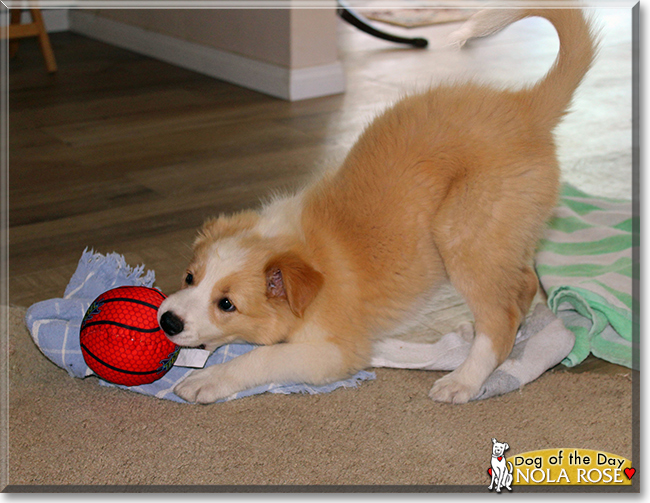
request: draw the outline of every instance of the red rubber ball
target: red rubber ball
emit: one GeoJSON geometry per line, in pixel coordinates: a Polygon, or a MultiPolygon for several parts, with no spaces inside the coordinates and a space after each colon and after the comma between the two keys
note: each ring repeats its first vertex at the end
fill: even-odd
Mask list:
{"type": "Polygon", "coordinates": [[[102,294],[90,305],[83,319],[80,330],[80,343],[84,359],[89,367],[102,379],[120,385],[133,386],[151,383],[161,378],[173,365],[181,348],[168,339],[157,322],[157,311],[166,296],[158,290],[146,287],[128,286],[113,289],[102,294]]]}

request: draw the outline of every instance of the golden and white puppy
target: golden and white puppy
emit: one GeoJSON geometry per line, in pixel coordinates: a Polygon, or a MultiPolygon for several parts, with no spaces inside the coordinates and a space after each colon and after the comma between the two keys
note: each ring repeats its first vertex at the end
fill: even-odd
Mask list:
{"type": "Polygon", "coordinates": [[[574,91],[591,65],[595,52],[594,35],[580,10],[487,11],[476,18],[485,26],[502,26],[534,14],[549,19],[558,32],[561,48],[554,66],[538,84],[519,91],[498,90],[479,84],[444,85],[404,99],[370,123],[339,168],[293,196],[274,200],[261,209],[207,221],[194,244],[194,257],[187,269],[182,290],[166,298],[159,311],[159,321],[169,338],[179,345],[213,349],[233,341],[247,341],[261,346],[226,363],[194,372],[174,389],[177,395],[189,401],[207,403],[264,383],[300,382],[322,384],[345,378],[368,365],[373,339],[401,333],[425,309],[439,285],[449,280],[466,300],[474,316],[476,334],[469,356],[459,368],[437,381],[429,393],[434,400],[462,403],[474,398],[486,378],[508,357],[518,328],[537,290],[538,281],[531,264],[536,243],[556,201],[560,177],[552,132],[569,106],[574,91]]]}

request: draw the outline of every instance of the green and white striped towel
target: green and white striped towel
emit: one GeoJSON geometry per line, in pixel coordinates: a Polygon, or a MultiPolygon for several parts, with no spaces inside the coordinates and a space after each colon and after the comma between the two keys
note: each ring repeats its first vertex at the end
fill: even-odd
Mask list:
{"type": "Polygon", "coordinates": [[[575,347],[562,363],[570,367],[579,364],[591,353],[598,357],[614,363],[638,370],[638,358],[633,358],[633,311],[638,313],[633,294],[633,269],[633,246],[638,246],[638,219],[633,219],[631,201],[593,197],[565,184],[560,197],[560,202],[538,249],[536,267],[541,283],[547,294],[549,307],[576,336],[575,347]]]}

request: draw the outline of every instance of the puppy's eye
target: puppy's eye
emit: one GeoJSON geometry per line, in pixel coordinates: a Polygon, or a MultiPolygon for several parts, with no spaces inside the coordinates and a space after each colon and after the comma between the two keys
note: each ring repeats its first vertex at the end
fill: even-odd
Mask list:
{"type": "Polygon", "coordinates": [[[225,312],[232,312],[236,311],[236,308],[228,298],[224,297],[218,303],[218,305],[219,309],[225,312]]]}
{"type": "Polygon", "coordinates": [[[188,272],[186,276],[185,277],[185,283],[188,285],[192,285],[194,281],[193,274],[188,272]]]}

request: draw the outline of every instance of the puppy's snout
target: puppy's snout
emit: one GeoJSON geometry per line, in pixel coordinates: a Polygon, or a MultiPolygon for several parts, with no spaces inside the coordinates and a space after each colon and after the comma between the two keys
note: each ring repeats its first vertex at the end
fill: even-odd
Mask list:
{"type": "Polygon", "coordinates": [[[182,319],[170,311],[167,311],[162,314],[160,321],[160,325],[163,331],[169,336],[173,336],[178,334],[182,332],[184,328],[184,323],[182,319]]]}

